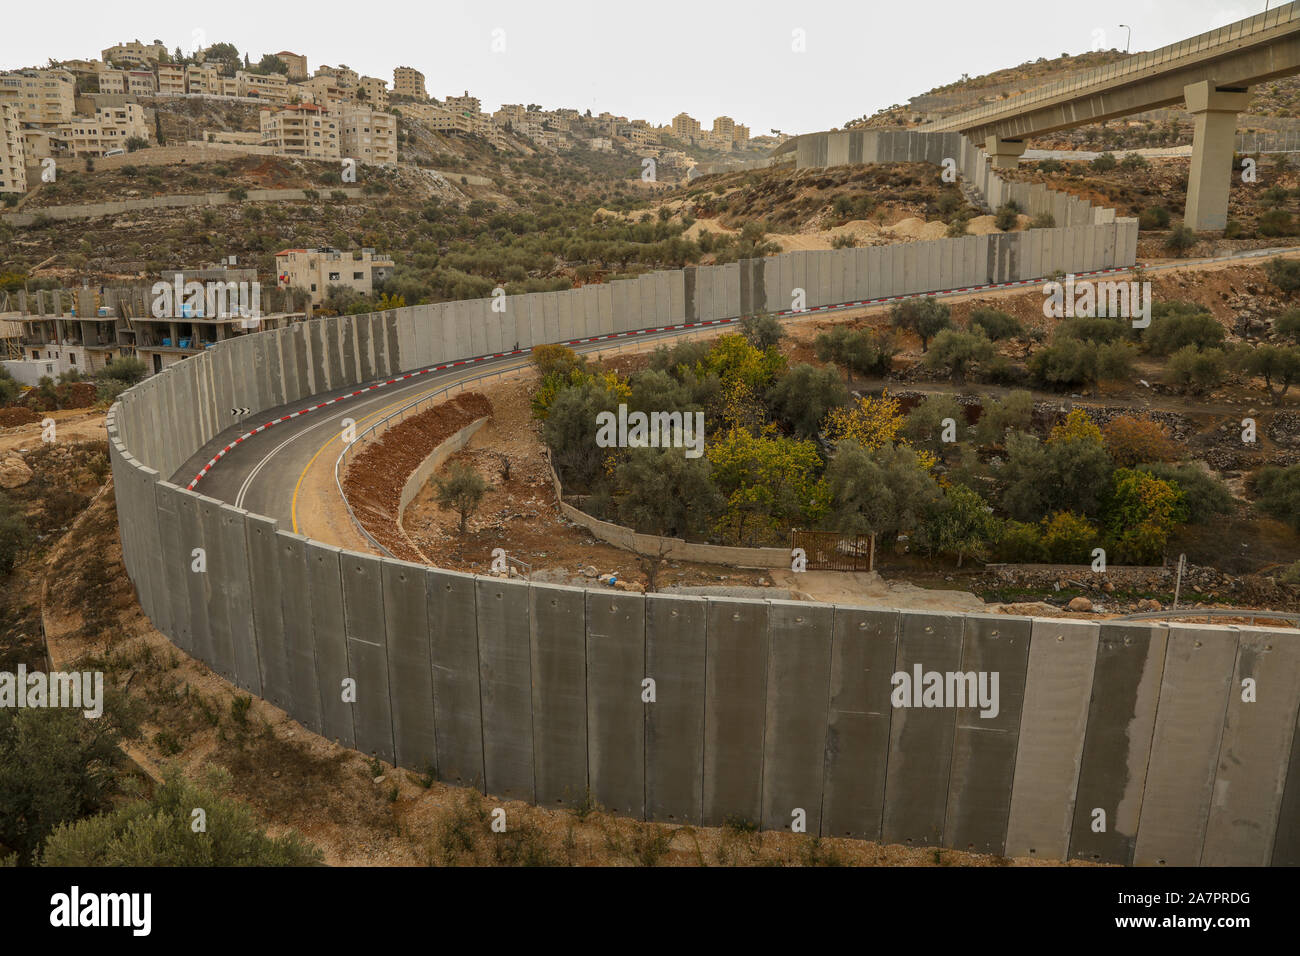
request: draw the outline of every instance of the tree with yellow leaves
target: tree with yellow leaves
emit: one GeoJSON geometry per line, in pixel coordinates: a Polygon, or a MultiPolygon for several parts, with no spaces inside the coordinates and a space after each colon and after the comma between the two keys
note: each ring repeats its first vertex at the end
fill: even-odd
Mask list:
{"type": "Polygon", "coordinates": [[[1104,444],[1102,430],[1097,426],[1083,409],[1075,408],[1070,411],[1064,421],[1054,426],[1048,439],[1049,444],[1060,441],[1084,440],[1093,442],[1100,445],[1104,444]]]}
{"type": "Polygon", "coordinates": [[[833,408],[825,418],[825,429],[827,437],[833,444],[851,438],[865,449],[872,450],[897,442],[906,422],[899,400],[889,396],[886,389],[879,398],[865,396],[846,408],[833,408]]]}

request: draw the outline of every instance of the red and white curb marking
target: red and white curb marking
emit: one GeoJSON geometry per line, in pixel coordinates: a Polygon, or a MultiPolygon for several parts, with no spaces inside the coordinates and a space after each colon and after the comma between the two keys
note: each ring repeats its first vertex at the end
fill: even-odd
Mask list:
{"type": "MultiPolygon", "coordinates": [[[[515,349],[427,367],[371,384],[328,400],[271,420],[241,435],[221,449],[200,470],[186,487],[192,491],[218,462],[244,441],[274,426],[354,397],[430,373],[528,353],[532,349],[515,349]]],[[[813,307],[802,310],[785,310],[771,313],[780,317],[799,316],[922,298],[948,296],[997,289],[1013,288],[1039,284],[1049,280],[1040,278],[922,293],[892,296],[813,307]]],[[[571,346],[624,338],[729,324],[740,321],[740,317],[726,318],[613,333],[564,341],[555,344],[571,346]]],[[[1132,271],[1132,267],[1119,267],[1089,272],[1074,273],[1075,277],[1093,276],[1132,271]]]]}

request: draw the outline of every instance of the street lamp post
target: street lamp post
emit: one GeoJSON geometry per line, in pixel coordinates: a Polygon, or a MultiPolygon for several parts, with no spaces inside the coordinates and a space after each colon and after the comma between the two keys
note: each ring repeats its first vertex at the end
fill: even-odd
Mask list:
{"type": "Polygon", "coordinates": [[[1126,47],[1126,53],[1130,53],[1131,43],[1131,26],[1122,24],[1118,26],[1127,30],[1126,47]]]}

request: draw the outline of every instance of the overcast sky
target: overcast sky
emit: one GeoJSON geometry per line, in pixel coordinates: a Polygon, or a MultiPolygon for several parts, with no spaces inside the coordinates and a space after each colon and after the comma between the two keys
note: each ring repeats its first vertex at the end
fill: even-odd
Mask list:
{"type": "Polygon", "coordinates": [[[394,65],[411,65],[424,72],[429,93],[439,98],[469,90],[489,113],[505,102],[612,112],[664,124],[683,109],[707,126],[722,113],[750,126],[754,136],[774,128],[791,133],[828,129],[969,74],[976,75],[1038,58],[1126,45],[1121,22],[1132,25],[1132,51],[1152,49],[1260,12],[1265,0],[936,0],[786,0],[689,0],[482,0],[478,2],[315,0],[309,4],[227,1],[183,6],[171,0],[135,0],[115,4],[71,0],[66,4],[9,3],[0,39],[0,69],[42,64],[48,59],[95,58],[104,47],[126,40],[162,40],[170,50],[227,41],[256,58],[283,49],[306,54],[310,70],[342,62],[361,73],[391,79],[394,65]],[[802,31],[804,50],[796,53],[796,31],[802,31]]]}

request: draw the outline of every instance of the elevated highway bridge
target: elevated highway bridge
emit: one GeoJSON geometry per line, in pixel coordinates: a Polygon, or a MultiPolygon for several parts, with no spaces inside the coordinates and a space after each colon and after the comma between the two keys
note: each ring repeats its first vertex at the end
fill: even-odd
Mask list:
{"type": "Polygon", "coordinates": [[[1247,107],[1252,85],[1300,72],[1300,2],[1292,2],[1221,28],[993,103],[927,123],[918,129],[922,132],[959,132],[984,146],[995,167],[1014,167],[1025,150],[1028,139],[1062,130],[1170,106],[1184,106],[1196,120],[1185,222],[1198,232],[1225,229],[1237,115],[1247,107]]]}

